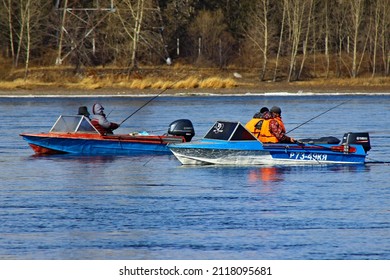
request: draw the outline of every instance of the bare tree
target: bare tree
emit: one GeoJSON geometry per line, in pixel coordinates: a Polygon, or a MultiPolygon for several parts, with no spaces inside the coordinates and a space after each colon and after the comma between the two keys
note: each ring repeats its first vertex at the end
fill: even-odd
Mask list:
{"type": "Polygon", "coordinates": [[[312,17],[313,4],[313,0],[309,0],[308,14],[307,18],[306,27],[306,33],[305,38],[303,43],[302,52],[303,53],[302,57],[301,64],[297,79],[300,79],[303,69],[305,61],[307,57],[307,53],[309,37],[311,27],[312,17]]]}
{"type": "Polygon", "coordinates": [[[376,4],[374,8],[374,32],[373,45],[372,64],[373,62],[372,69],[372,77],[374,77],[376,72],[377,51],[378,45],[378,41],[380,22],[380,7],[378,1],[376,0],[376,4]]]}
{"type": "Polygon", "coordinates": [[[143,18],[144,12],[144,5],[145,1],[143,0],[138,0],[136,3],[136,7],[134,8],[131,3],[130,1],[125,1],[126,4],[130,9],[134,19],[133,36],[133,42],[131,56],[131,68],[134,68],[135,64],[136,55],[137,51],[137,47],[139,42],[140,37],[140,33],[142,25],[143,18]]]}
{"type": "Polygon", "coordinates": [[[19,17],[19,23],[20,23],[19,27],[19,31],[17,34],[17,48],[14,65],[17,67],[19,62],[20,55],[23,48],[24,39],[25,33],[26,22],[29,0],[25,1],[24,0],[20,0],[19,5],[20,12],[19,17]]]}
{"type": "Polygon", "coordinates": [[[352,71],[352,76],[353,78],[357,77],[358,73],[358,57],[357,59],[358,51],[358,43],[360,31],[361,21],[362,23],[363,4],[363,0],[350,0],[349,3],[350,3],[350,7],[352,27],[353,45],[352,71]]]}
{"type": "Polygon", "coordinates": [[[335,39],[335,43],[337,46],[337,63],[336,67],[337,71],[336,75],[341,77],[342,73],[342,65],[346,68],[351,77],[351,71],[349,65],[344,60],[343,55],[345,48],[348,53],[349,46],[345,47],[344,46],[346,43],[348,36],[348,30],[344,27],[348,24],[347,20],[347,16],[349,12],[347,5],[348,3],[341,1],[340,2],[336,1],[335,5],[337,5],[334,13],[335,23],[334,23],[337,36],[335,39]]]}
{"type": "Polygon", "coordinates": [[[279,59],[281,52],[283,40],[284,31],[286,18],[287,10],[287,1],[289,0],[284,0],[283,3],[283,10],[282,14],[281,27],[279,36],[279,40],[277,53],[275,61],[275,65],[273,81],[275,82],[277,78],[277,74],[279,63],[279,59]]]}
{"type": "Polygon", "coordinates": [[[224,22],[224,17],[221,9],[214,12],[206,11],[201,11],[194,21],[192,26],[189,30],[189,33],[192,37],[192,41],[195,42],[200,40],[201,44],[193,44],[199,46],[198,53],[197,62],[206,65],[212,63],[221,66],[221,58],[223,62],[225,59],[222,55],[228,51],[230,45],[232,45],[232,38],[227,31],[227,26],[224,22]]]}
{"type": "Polygon", "coordinates": [[[325,44],[324,49],[325,47],[326,68],[326,75],[327,79],[329,77],[330,59],[329,48],[330,32],[329,19],[330,15],[329,8],[329,0],[325,0],[325,7],[324,11],[325,17],[325,44]]]}
{"type": "Polygon", "coordinates": [[[167,40],[168,50],[172,53],[176,53],[177,56],[186,56],[192,53],[192,48],[191,50],[192,43],[189,39],[188,29],[191,22],[196,12],[195,7],[197,0],[169,0],[167,2],[165,10],[162,11],[165,24],[164,34],[167,40]]]}
{"type": "Polygon", "coordinates": [[[25,67],[25,73],[24,78],[27,79],[29,66],[30,59],[31,41],[31,13],[30,0],[27,0],[26,5],[26,21],[25,19],[26,25],[26,48],[25,67]]]}
{"type": "Polygon", "coordinates": [[[390,9],[389,0],[379,0],[377,4],[378,5],[380,6],[381,16],[381,22],[380,43],[382,51],[382,59],[384,71],[384,75],[389,77],[390,71],[390,9]]]}
{"type": "Polygon", "coordinates": [[[15,58],[14,39],[13,23],[12,4],[12,0],[2,0],[3,4],[4,7],[7,12],[8,37],[9,47],[11,51],[11,55],[13,63],[14,65],[15,63],[15,58]]]}
{"type": "Polygon", "coordinates": [[[267,66],[269,50],[269,24],[268,20],[269,14],[269,0],[257,0],[254,6],[249,15],[251,23],[245,32],[246,36],[261,53],[262,55],[262,68],[259,75],[260,80],[263,81],[265,77],[267,66]]]}
{"type": "Polygon", "coordinates": [[[157,64],[168,58],[171,52],[186,61],[200,62],[204,65],[225,67],[231,61],[240,61],[241,65],[260,66],[259,79],[265,80],[272,69],[274,82],[280,75],[284,75],[288,81],[302,79],[307,71],[315,70],[318,64],[316,57],[317,50],[323,54],[326,77],[332,75],[334,69],[337,76],[346,75],[353,78],[363,73],[370,73],[372,77],[380,75],[388,76],[390,72],[390,9],[389,0],[228,0],[221,1],[177,0],[56,0],[52,1],[38,0],[0,0],[0,39],[2,54],[12,58],[12,62],[6,62],[15,67],[24,64],[26,77],[32,64],[36,62],[43,63],[57,49],[59,63],[69,56],[69,62],[79,67],[83,65],[103,65],[110,63],[120,66],[126,65],[131,70],[141,63],[157,64]],[[315,62],[309,65],[308,61],[315,62]]]}
{"type": "Polygon", "coordinates": [[[301,42],[301,38],[305,22],[307,10],[306,4],[307,0],[292,0],[284,2],[287,3],[287,10],[289,31],[291,36],[289,42],[291,47],[288,79],[289,83],[297,78],[296,68],[297,60],[297,56],[299,48],[301,42]]]}
{"type": "Polygon", "coordinates": [[[117,34],[112,35],[118,39],[112,41],[119,41],[119,44],[115,48],[119,50],[124,57],[122,59],[126,60],[125,56],[131,57],[129,63],[128,61],[129,71],[137,68],[138,59],[145,59],[149,56],[151,61],[153,53],[159,58],[169,62],[168,58],[168,54],[162,32],[164,28],[163,25],[161,11],[158,3],[154,0],[123,0],[118,3],[116,15],[121,28],[117,27],[117,34]]]}

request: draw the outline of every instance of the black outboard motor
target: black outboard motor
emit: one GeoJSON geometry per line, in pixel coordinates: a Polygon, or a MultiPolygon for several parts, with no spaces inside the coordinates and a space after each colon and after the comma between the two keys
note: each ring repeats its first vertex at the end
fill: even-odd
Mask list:
{"type": "Polygon", "coordinates": [[[195,133],[193,125],[191,121],[187,119],[180,119],[173,122],[169,125],[168,134],[178,136],[182,136],[185,138],[186,142],[190,142],[193,137],[195,133]]]}
{"type": "Polygon", "coordinates": [[[344,134],[343,139],[341,144],[353,144],[362,145],[366,153],[371,149],[369,134],[370,133],[365,132],[355,133],[350,132],[344,134]]]}

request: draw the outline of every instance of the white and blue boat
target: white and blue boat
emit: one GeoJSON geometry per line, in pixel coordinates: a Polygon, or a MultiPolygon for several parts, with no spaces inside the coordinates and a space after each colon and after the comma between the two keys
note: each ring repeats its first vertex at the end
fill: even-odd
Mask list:
{"type": "Polygon", "coordinates": [[[316,141],[308,139],[302,142],[294,143],[272,143],[266,144],[261,142],[252,134],[239,122],[217,121],[202,139],[186,143],[174,143],[167,145],[178,160],[184,165],[207,165],[211,164],[222,165],[268,165],[291,164],[295,165],[308,164],[364,164],[367,154],[371,147],[370,144],[369,133],[365,132],[351,133],[345,133],[341,141],[334,137],[328,137],[332,140],[329,141],[327,136],[316,141]]]}

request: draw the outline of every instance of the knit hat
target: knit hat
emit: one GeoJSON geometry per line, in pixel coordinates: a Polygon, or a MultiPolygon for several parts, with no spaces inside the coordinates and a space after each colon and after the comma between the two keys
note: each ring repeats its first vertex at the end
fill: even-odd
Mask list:
{"type": "Polygon", "coordinates": [[[281,108],[277,106],[273,106],[270,111],[270,112],[279,114],[280,116],[281,114],[281,108]]]}
{"type": "Polygon", "coordinates": [[[263,113],[268,111],[270,110],[266,107],[262,107],[260,110],[260,113],[263,113]]]}
{"type": "Polygon", "coordinates": [[[79,107],[78,111],[78,115],[83,115],[87,117],[91,116],[90,115],[86,106],[82,106],[80,107],[79,107]]]}

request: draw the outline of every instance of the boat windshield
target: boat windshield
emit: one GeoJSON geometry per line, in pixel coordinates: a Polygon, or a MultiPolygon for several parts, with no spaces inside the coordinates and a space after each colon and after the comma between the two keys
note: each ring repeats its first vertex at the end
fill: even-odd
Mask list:
{"type": "Polygon", "coordinates": [[[214,139],[230,141],[250,141],[257,140],[240,122],[236,122],[217,121],[213,126],[208,132],[204,138],[207,139],[214,139]]]}
{"type": "Polygon", "coordinates": [[[97,131],[86,117],[82,115],[72,116],[65,116],[61,115],[51,129],[50,132],[61,132],[88,133],[99,134],[99,132],[97,131]]]}

